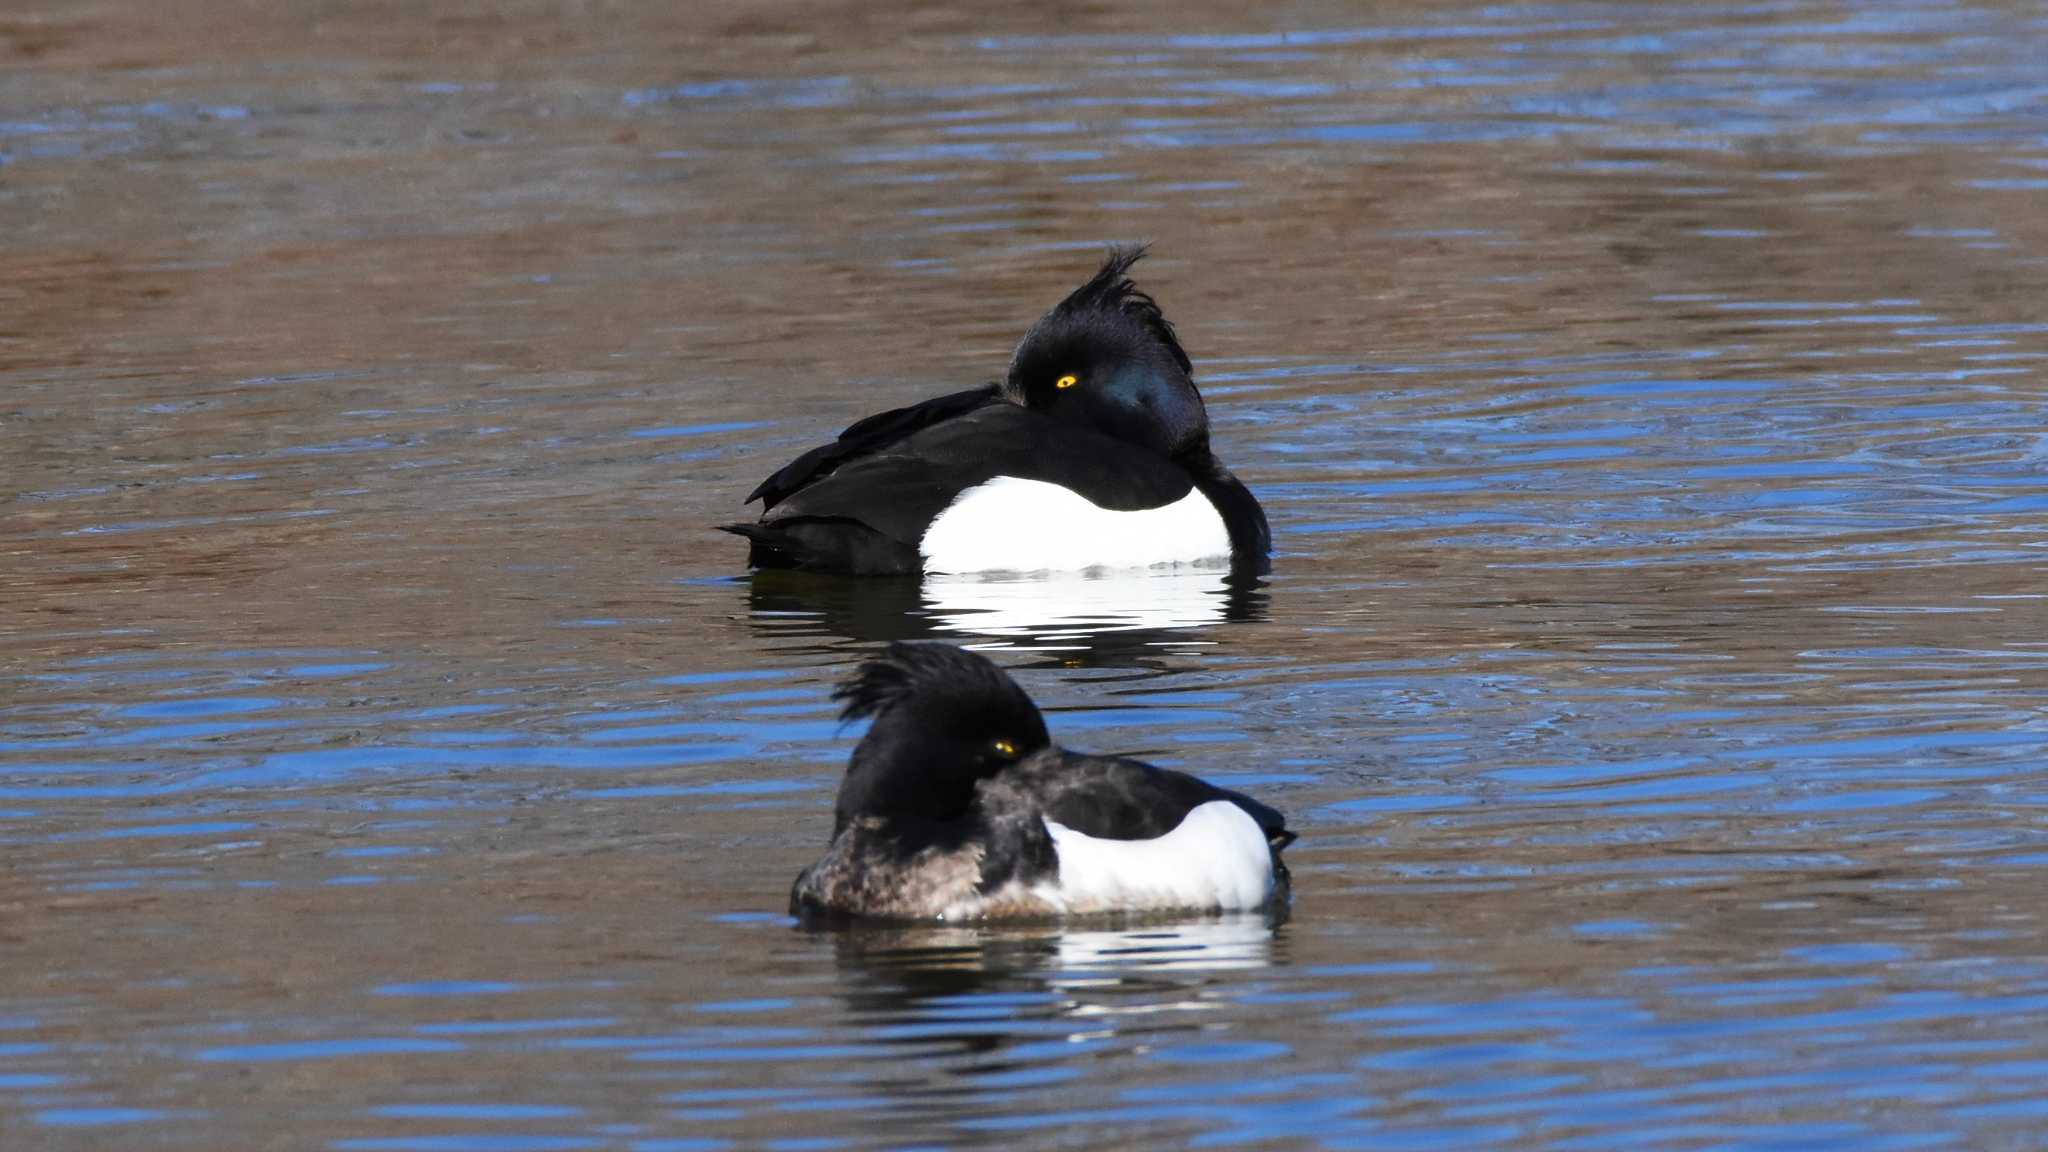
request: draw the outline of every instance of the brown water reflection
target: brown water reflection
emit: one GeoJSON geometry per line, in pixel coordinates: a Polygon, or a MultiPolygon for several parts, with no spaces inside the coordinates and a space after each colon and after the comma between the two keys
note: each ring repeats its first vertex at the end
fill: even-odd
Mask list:
{"type": "Polygon", "coordinates": [[[2048,484],[2043,484],[2044,24],[2028,5],[1792,3],[1085,8],[516,6],[65,4],[0,17],[0,1145],[498,1150],[1221,1142],[1339,1146],[2024,1147],[2038,1142],[2048,970],[2038,895],[2048,854],[2048,484]],[[768,469],[862,413],[997,375],[1017,334],[1115,239],[1155,242],[1143,274],[1194,352],[1223,454],[1268,507],[1279,553],[1270,583],[1244,593],[1090,585],[1082,609],[1037,587],[862,585],[742,574],[740,544],[708,531],[768,469]],[[797,934],[779,915],[789,878],[815,851],[845,749],[825,692],[868,644],[902,634],[997,643],[1070,745],[1162,758],[1273,800],[1300,823],[1293,919],[1100,933],[797,934]]]}

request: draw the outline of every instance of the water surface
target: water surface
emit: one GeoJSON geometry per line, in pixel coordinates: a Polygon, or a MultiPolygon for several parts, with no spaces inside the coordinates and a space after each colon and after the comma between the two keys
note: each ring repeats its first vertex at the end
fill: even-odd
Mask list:
{"type": "Polygon", "coordinates": [[[62,3],[0,22],[0,1142],[34,1148],[283,1146],[404,1152],[1102,1146],[2038,1148],[2048,1114],[2048,451],[2041,363],[2048,354],[2048,23],[2028,4],[1767,4],[1211,5],[985,14],[964,7],[767,5],[699,14],[515,5],[486,13],[62,3]],[[1266,503],[1279,552],[1268,584],[1235,594],[1199,572],[1092,581],[866,583],[742,573],[743,545],[710,531],[766,471],[865,412],[998,376],[1016,336],[1118,240],[1155,242],[1141,272],[1195,355],[1220,452],[1266,503]],[[1183,767],[1282,806],[1301,830],[1290,920],[805,935],[781,915],[789,880],[821,847],[846,751],[829,687],[876,642],[910,635],[987,645],[1046,707],[1059,740],[1183,767]]]}

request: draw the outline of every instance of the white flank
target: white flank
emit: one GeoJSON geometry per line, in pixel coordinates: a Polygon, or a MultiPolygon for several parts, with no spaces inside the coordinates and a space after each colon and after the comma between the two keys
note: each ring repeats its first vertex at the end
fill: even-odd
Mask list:
{"type": "Polygon", "coordinates": [[[1230,801],[1212,801],[1194,808],[1172,832],[1150,840],[1096,839],[1049,820],[1045,824],[1055,843],[1059,872],[1057,882],[1041,885],[1037,894],[1066,913],[1081,914],[1112,911],[1179,910],[1247,911],[1264,906],[1272,896],[1274,883],[1270,849],[1263,831],[1249,814],[1230,801]]]}
{"type": "Polygon", "coordinates": [[[963,492],[930,525],[919,544],[926,573],[1073,571],[1187,564],[1228,564],[1230,551],[1229,535],[1219,512],[1197,487],[1174,503],[1157,508],[1131,512],[1108,510],[1057,484],[1002,475],[963,492]]]}

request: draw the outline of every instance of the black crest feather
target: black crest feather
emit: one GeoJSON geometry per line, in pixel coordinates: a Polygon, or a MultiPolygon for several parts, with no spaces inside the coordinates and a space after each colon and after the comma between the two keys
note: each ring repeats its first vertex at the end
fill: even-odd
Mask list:
{"type": "Polygon", "coordinates": [[[832,694],[832,699],[843,703],[841,718],[844,722],[880,715],[912,697],[942,698],[955,701],[970,701],[977,698],[1008,701],[1022,696],[1021,690],[1000,667],[984,657],[944,643],[895,641],[888,644],[882,655],[864,661],[832,694]]]}
{"type": "Polygon", "coordinates": [[[1067,315],[1088,310],[1102,310],[1119,312],[1143,325],[1171,354],[1183,373],[1192,376],[1192,363],[1177,338],[1176,332],[1155,301],[1129,278],[1129,269],[1148,253],[1148,245],[1112,248],[1104,263],[1091,279],[1068,295],[1053,311],[1054,315],[1067,315]]]}

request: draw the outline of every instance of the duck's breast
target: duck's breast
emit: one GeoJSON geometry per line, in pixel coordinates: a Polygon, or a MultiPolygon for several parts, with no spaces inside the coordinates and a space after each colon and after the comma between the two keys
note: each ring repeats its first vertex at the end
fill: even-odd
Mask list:
{"type": "Polygon", "coordinates": [[[973,902],[978,896],[984,848],[971,842],[912,847],[879,820],[864,816],[850,824],[833,840],[824,857],[801,873],[792,891],[792,913],[821,912],[838,915],[898,919],[927,919],[942,916],[946,910],[973,902]]]}

